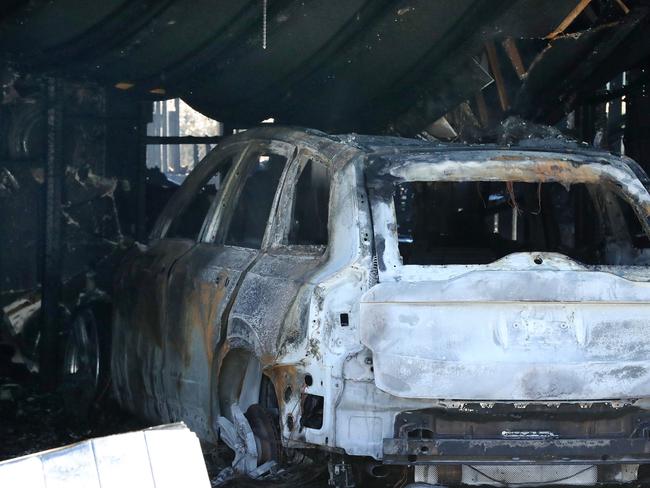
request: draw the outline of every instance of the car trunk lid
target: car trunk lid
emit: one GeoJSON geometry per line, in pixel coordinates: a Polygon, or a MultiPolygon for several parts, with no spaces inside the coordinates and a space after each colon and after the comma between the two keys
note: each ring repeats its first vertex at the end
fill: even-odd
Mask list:
{"type": "Polygon", "coordinates": [[[400,397],[441,399],[530,401],[534,400],[577,401],[638,398],[650,395],[650,283],[626,279],[613,273],[574,266],[565,268],[541,265],[533,268],[515,269],[507,267],[472,270],[464,274],[446,279],[415,281],[390,281],[375,285],[362,297],[360,324],[362,342],[372,351],[375,381],[380,389],[400,397]]]}

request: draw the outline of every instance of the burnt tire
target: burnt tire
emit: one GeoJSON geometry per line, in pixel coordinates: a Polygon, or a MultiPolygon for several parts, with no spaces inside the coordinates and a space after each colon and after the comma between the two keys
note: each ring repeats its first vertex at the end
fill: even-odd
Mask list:
{"type": "Polygon", "coordinates": [[[253,404],[246,411],[245,416],[255,436],[258,450],[258,465],[272,460],[282,465],[283,460],[283,451],[278,420],[268,409],[259,404],[253,404]]]}
{"type": "Polygon", "coordinates": [[[61,366],[61,377],[60,390],[63,396],[63,401],[66,412],[71,415],[88,415],[94,406],[98,405],[107,397],[110,380],[110,305],[103,303],[93,303],[80,308],[73,314],[66,327],[64,335],[61,366]]]}

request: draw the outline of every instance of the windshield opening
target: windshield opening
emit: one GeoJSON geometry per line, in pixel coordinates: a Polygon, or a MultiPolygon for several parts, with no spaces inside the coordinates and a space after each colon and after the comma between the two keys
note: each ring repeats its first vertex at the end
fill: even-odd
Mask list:
{"type": "Polygon", "coordinates": [[[456,264],[488,264],[514,252],[558,252],[586,264],[620,264],[620,254],[610,249],[613,242],[631,247],[647,247],[647,236],[639,234],[640,225],[631,207],[621,199],[597,185],[589,184],[532,183],[491,181],[471,182],[445,182],[416,181],[397,184],[393,194],[399,242],[399,250],[403,264],[437,265],[456,264]]]}

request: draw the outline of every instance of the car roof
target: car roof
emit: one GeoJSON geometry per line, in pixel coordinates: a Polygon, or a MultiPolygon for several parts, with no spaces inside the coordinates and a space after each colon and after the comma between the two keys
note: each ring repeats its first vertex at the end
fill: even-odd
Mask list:
{"type": "Polygon", "coordinates": [[[618,156],[591,146],[563,139],[551,138],[547,139],[535,138],[525,138],[508,145],[490,144],[476,144],[436,141],[385,135],[364,135],[352,133],[332,135],[318,130],[306,128],[265,124],[228,137],[228,141],[261,140],[277,140],[314,147],[328,157],[338,154],[346,147],[364,153],[372,172],[376,174],[385,173],[390,166],[403,164],[416,154],[429,153],[454,153],[458,156],[472,154],[474,159],[481,158],[480,153],[486,154],[497,152],[533,157],[538,156],[554,156],[578,164],[587,164],[595,162],[621,167],[632,172],[645,185],[650,186],[650,179],[639,165],[633,160],[624,156],[618,156]]]}

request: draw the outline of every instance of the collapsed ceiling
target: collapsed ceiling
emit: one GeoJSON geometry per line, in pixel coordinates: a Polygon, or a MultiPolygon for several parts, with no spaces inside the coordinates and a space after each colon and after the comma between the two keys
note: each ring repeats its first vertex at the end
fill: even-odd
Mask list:
{"type": "Polygon", "coordinates": [[[618,72],[636,67],[650,54],[647,1],[531,0],[440,0],[405,0],[401,1],[339,0],[321,1],[257,0],[253,1],[199,0],[131,1],[125,0],[82,1],[13,0],[0,5],[0,42],[7,62],[34,71],[52,71],[75,79],[91,78],[144,98],[182,97],[198,110],[233,127],[248,127],[270,117],[281,123],[309,126],[331,131],[390,132],[413,136],[465,100],[471,100],[476,117],[487,121],[485,110],[492,103],[500,112],[554,124],[585,93],[591,93],[618,72]]]}

